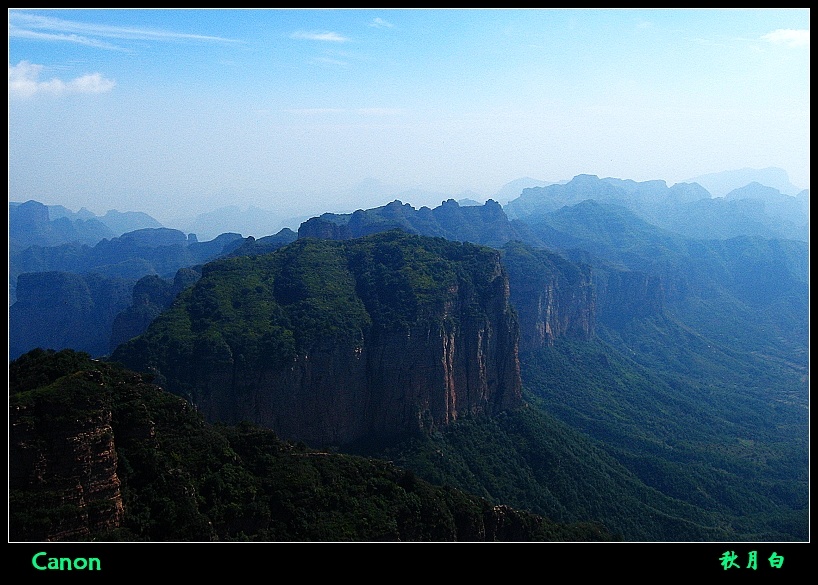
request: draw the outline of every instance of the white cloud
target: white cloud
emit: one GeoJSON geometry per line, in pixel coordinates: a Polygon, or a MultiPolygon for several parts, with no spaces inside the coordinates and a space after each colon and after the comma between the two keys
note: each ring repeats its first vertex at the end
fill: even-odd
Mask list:
{"type": "Polygon", "coordinates": [[[105,93],[111,91],[115,85],[115,81],[104,78],[100,73],[89,74],[67,81],[55,78],[45,81],[40,81],[40,75],[43,69],[42,65],[32,64],[26,61],[21,61],[15,67],[9,64],[8,71],[9,96],[29,97],[39,94],[61,95],[68,94],[88,94],[105,93]]]}
{"type": "Polygon", "coordinates": [[[810,31],[802,29],[798,30],[792,29],[778,29],[760,37],[763,39],[774,44],[784,44],[791,47],[809,47],[810,41],[810,31]]]}
{"type": "Polygon", "coordinates": [[[61,42],[65,42],[103,49],[118,51],[124,51],[124,48],[99,40],[76,34],[62,34],[46,33],[25,29],[21,29],[10,25],[8,33],[10,38],[20,38],[39,41],[61,42]]]}
{"type": "Polygon", "coordinates": [[[324,41],[333,42],[347,42],[350,40],[336,32],[326,31],[295,31],[290,36],[291,39],[324,41]]]}
{"type": "Polygon", "coordinates": [[[375,17],[369,25],[370,27],[381,28],[391,28],[395,26],[393,24],[378,17],[375,17]]]}
{"type": "Polygon", "coordinates": [[[69,81],[66,85],[67,90],[71,93],[105,93],[111,91],[115,85],[114,81],[105,78],[99,73],[85,75],[69,81]]]}
{"type": "Polygon", "coordinates": [[[238,42],[234,40],[218,37],[174,32],[163,30],[91,24],[48,17],[11,10],[9,14],[9,37],[26,38],[34,40],[76,43],[108,50],[127,50],[120,46],[111,44],[100,39],[108,39],[177,42],[187,41],[208,42],[238,42]]]}

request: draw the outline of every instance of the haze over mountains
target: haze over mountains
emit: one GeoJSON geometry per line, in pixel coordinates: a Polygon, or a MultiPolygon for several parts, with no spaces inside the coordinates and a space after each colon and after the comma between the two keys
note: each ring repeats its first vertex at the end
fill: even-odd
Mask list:
{"type": "Polygon", "coordinates": [[[701,185],[711,193],[713,197],[721,197],[734,190],[748,184],[756,182],[775,189],[786,195],[798,195],[803,189],[791,184],[787,173],[782,169],[774,167],[768,167],[763,169],[757,169],[747,168],[706,174],[691,178],[681,182],[688,183],[694,182],[701,185]]]}
{"type": "MultiPolygon", "coordinates": [[[[284,216],[272,209],[263,209],[256,206],[243,207],[236,204],[230,204],[193,217],[182,217],[166,222],[164,226],[195,234],[200,241],[210,240],[223,233],[228,232],[257,237],[273,234],[286,227],[295,230],[309,215],[294,217],[284,216]]],[[[384,185],[373,179],[360,183],[351,193],[360,203],[359,209],[375,207],[396,199],[417,207],[425,205],[432,207],[447,199],[454,199],[463,204],[467,199],[480,205],[490,198],[504,206],[518,197],[525,189],[565,183],[569,180],[554,182],[525,177],[505,183],[495,194],[488,197],[472,192],[454,193],[435,193],[384,185]]],[[[687,180],[681,183],[697,183],[706,189],[712,197],[723,197],[732,191],[756,182],[784,194],[796,196],[803,191],[789,182],[786,172],[781,169],[770,167],[765,169],[743,169],[709,174],[687,180]]],[[[141,211],[110,211],[100,218],[84,208],[75,212],[58,205],[48,205],[51,221],[59,219],[92,221],[88,228],[100,222],[106,227],[98,226],[99,233],[108,238],[141,228],[162,227],[160,222],[141,211]]],[[[12,244],[17,241],[17,234],[11,233],[12,244]]],[[[10,211],[23,201],[10,204],[10,211]]],[[[87,240],[92,241],[98,236],[91,236],[87,240]]],[[[21,233],[22,238],[29,237],[21,233]]]]}
{"type": "MultiPolygon", "coordinates": [[[[287,227],[278,228],[273,212],[250,209],[245,214],[232,207],[223,219],[229,226],[252,220],[257,229],[276,225],[275,230],[254,239],[251,234],[215,229],[217,236],[207,241],[195,233],[164,227],[142,211],[111,211],[98,218],[86,210],[72,211],[38,202],[9,204],[10,271],[9,271],[9,305],[11,307],[11,358],[41,344],[91,351],[95,355],[110,349],[112,320],[132,302],[130,293],[136,280],[146,276],[174,279],[178,270],[204,263],[242,247],[270,251],[302,235],[337,239],[366,235],[394,227],[414,233],[499,247],[515,239],[536,246],[565,250],[581,249],[583,254],[610,255],[622,263],[621,252],[614,252],[624,240],[625,222],[632,222],[637,218],[649,224],[637,229],[647,234],[639,238],[673,237],[669,233],[696,239],[717,240],[747,235],[809,242],[809,195],[806,189],[793,197],[755,181],[733,189],[717,199],[697,183],[682,183],[669,187],[662,180],[641,183],[622,179],[600,179],[586,174],[563,183],[526,187],[503,207],[491,199],[484,205],[465,199],[462,205],[451,199],[432,209],[399,201],[349,214],[326,213],[302,222],[297,232],[287,227]],[[83,313],[96,306],[103,319],[94,318],[103,331],[91,334],[92,344],[69,341],[85,329],[70,325],[70,319],[59,325],[49,322],[50,311],[41,311],[52,303],[80,303],[83,313]],[[614,227],[608,225],[614,208],[605,212],[606,218],[593,219],[590,215],[566,228],[558,227],[570,214],[576,214],[587,200],[628,209],[634,219],[620,218],[614,227]],[[36,292],[44,286],[66,291],[69,298],[36,292]],[[16,306],[19,276],[27,296],[16,306]],[[668,231],[668,236],[646,235],[658,227],[668,231]],[[599,249],[603,236],[616,239],[599,249]],[[67,291],[86,291],[79,298],[67,291]]],[[[775,179],[780,185],[788,185],[785,173],[779,169],[764,169],[752,175],[748,169],[713,175],[709,178],[726,186],[748,179],[775,179]]],[[[219,211],[197,218],[199,228],[222,219],[219,211]]],[[[508,186],[531,185],[533,180],[522,179],[508,186]]]]}
{"type": "MultiPolygon", "coordinates": [[[[66,215],[43,221],[44,205],[30,201],[10,208],[10,292],[10,359],[37,348],[78,350],[150,375],[160,386],[194,405],[209,422],[250,423],[273,430],[281,441],[303,441],[308,447],[388,459],[434,485],[447,486],[570,526],[551,533],[633,540],[803,540],[808,536],[809,191],[786,196],[779,188],[751,180],[716,198],[699,183],[668,184],[580,175],[560,184],[517,183],[520,192],[506,203],[446,200],[431,208],[398,200],[346,213],[324,213],[256,237],[224,230],[210,241],[173,228],[145,226],[93,243],[81,243],[78,236],[114,229],[99,218],[66,215]],[[40,233],[43,244],[30,245],[17,234],[40,233]],[[596,534],[586,525],[598,521],[606,532],[596,534]]],[[[217,518],[219,538],[270,536],[279,516],[269,508],[241,508],[241,523],[217,505],[198,510],[196,529],[217,518]]],[[[128,520],[114,505],[104,521],[138,540],[151,533],[148,511],[128,520]]],[[[84,370],[70,379],[96,380],[92,362],[29,354],[26,365],[66,359],[84,370]]],[[[243,430],[227,439],[245,459],[243,430]]],[[[138,471],[122,496],[136,497],[138,471]]],[[[17,497],[26,499],[32,486],[21,480],[17,497]]],[[[235,482],[226,476],[212,477],[213,486],[235,482]]],[[[496,521],[486,516],[468,532],[496,521]]],[[[396,494],[415,485],[401,479],[396,494]]]]}

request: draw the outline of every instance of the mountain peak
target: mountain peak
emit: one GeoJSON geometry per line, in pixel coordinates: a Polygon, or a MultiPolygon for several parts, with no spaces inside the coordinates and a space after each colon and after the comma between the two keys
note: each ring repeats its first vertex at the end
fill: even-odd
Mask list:
{"type": "Polygon", "coordinates": [[[692,178],[681,182],[690,183],[697,183],[709,191],[713,197],[721,197],[734,190],[754,182],[776,189],[782,193],[795,196],[801,189],[792,184],[786,171],[776,167],[768,167],[763,169],[745,168],[707,174],[692,178]]]}

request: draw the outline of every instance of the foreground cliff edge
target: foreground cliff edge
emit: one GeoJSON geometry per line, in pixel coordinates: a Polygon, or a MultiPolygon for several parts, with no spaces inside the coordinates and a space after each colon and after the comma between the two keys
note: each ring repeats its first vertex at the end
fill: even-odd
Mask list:
{"type": "Polygon", "coordinates": [[[162,390],[143,375],[92,359],[80,352],[33,350],[10,364],[10,541],[204,541],[227,540],[299,541],[605,541],[614,539],[601,525],[589,523],[560,524],[450,488],[433,486],[386,461],[318,451],[278,439],[273,432],[247,423],[236,426],[208,425],[187,401],[162,390]]]}

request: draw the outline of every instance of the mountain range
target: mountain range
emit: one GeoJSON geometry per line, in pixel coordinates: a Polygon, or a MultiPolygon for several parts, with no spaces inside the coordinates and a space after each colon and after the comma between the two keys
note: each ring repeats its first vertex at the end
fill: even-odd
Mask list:
{"type": "MultiPolygon", "coordinates": [[[[691,541],[806,540],[808,533],[809,218],[808,191],[788,196],[776,188],[752,181],[716,198],[699,183],[642,182],[582,175],[564,183],[527,186],[509,203],[461,204],[451,199],[432,209],[398,201],[348,214],[326,213],[262,238],[225,233],[208,242],[162,227],[142,228],[93,243],[57,243],[38,214],[40,244],[10,250],[10,285],[17,293],[10,310],[10,368],[28,381],[14,392],[13,415],[21,430],[11,443],[21,448],[13,493],[19,502],[42,502],[41,516],[15,519],[23,536],[48,533],[47,518],[67,492],[44,493],[33,462],[51,457],[37,447],[90,431],[60,427],[61,439],[42,434],[37,421],[75,380],[101,381],[108,413],[125,412],[109,362],[136,383],[156,385],[178,402],[150,406],[139,392],[128,394],[138,410],[158,408],[171,415],[191,404],[202,421],[184,423],[204,430],[215,424],[229,448],[266,508],[249,508],[225,495],[196,502],[176,534],[203,534],[196,523],[219,525],[207,538],[271,539],[275,525],[294,539],[353,540],[373,536],[347,517],[332,531],[322,523],[339,509],[321,501],[320,532],[299,532],[272,507],[293,506],[260,487],[283,461],[264,466],[241,448],[247,434],[272,432],[270,452],[294,449],[308,458],[345,457],[343,466],[365,460],[389,461],[422,482],[479,498],[482,519],[459,531],[383,531],[384,539],[508,538],[484,512],[502,505],[525,530],[514,534],[523,539],[691,541]]],[[[89,501],[73,502],[74,516],[53,537],[167,539],[172,533],[149,527],[161,523],[156,491],[140,491],[140,468],[115,460],[104,484],[120,483],[119,497],[104,489],[103,521],[88,524],[89,501]]],[[[216,460],[207,467],[185,468],[190,481],[233,482],[216,460]]],[[[111,425],[108,449],[130,463],[125,438],[137,427],[111,425]]],[[[70,487],[76,471],[48,467],[70,487]]],[[[343,480],[343,494],[360,493],[355,480],[343,480]]],[[[172,472],[171,467],[151,470],[152,483],[172,472]]],[[[390,492],[406,498],[408,484],[399,482],[390,492]]],[[[160,452],[174,459],[172,443],[161,442],[160,452]]],[[[372,502],[370,492],[343,504],[372,502]]],[[[326,477],[312,487],[323,490],[333,483],[326,477]]]]}

